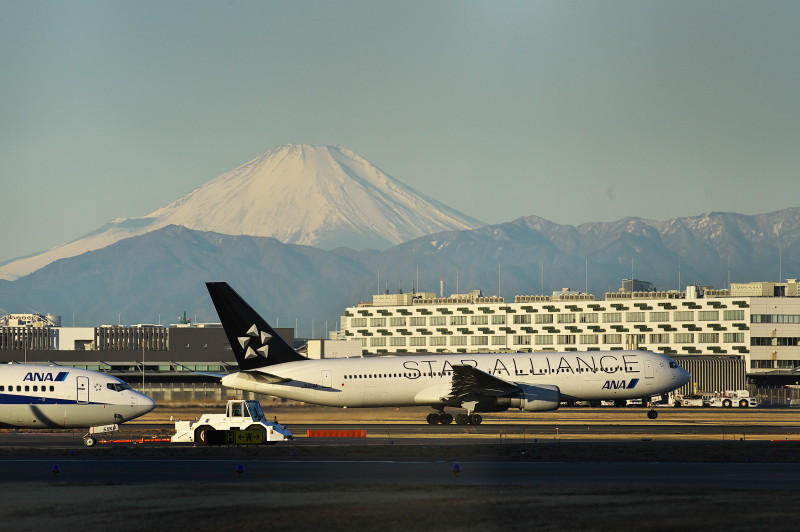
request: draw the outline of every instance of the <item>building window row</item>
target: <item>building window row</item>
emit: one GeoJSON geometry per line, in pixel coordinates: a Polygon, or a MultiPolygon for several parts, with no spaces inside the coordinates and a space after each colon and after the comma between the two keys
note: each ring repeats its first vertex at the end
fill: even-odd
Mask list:
{"type": "Polygon", "coordinates": [[[800,315],[791,315],[781,314],[777,315],[757,314],[753,314],[751,317],[751,323],[757,323],[796,324],[800,324],[800,315]]]}
{"type": "Polygon", "coordinates": [[[751,346],[796,346],[800,345],[800,338],[796,337],[751,337],[751,346]]]}
{"type": "MultiPolygon", "coordinates": [[[[363,347],[383,347],[387,346],[396,347],[410,347],[473,346],[503,346],[507,347],[568,345],[599,345],[603,344],[618,346],[631,342],[637,345],[667,345],[671,343],[680,344],[717,344],[721,341],[726,344],[743,344],[745,340],[745,333],[721,333],[714,332],[704,333],[678,332],[680,333],[625,334],[613,333],[609,334],[523,335],[504,336],[500,335],[487,336],[483,335],[462,335],[418,337],[393,336],[387,337],[373,337],[361,339],[363,347]]],[[[754,338],[751,339],[751,346],[800,346],[800,338],[754,338]]]]}
{"type": "Polygon", "coordinates": [[[762,360],[752,359],[750,363],[751,369],[776,369],[774,368],[783,369],[792,369],[800,367],[800,360],[762,360]]]}
{"type": "MultiPolygon", "coordinates": [[[[513,314],[513,324],[592,323],[598,323],[602,317],[602,323],[621,323],[625,322],[640,323],[649,321],[654,323],[674,321],[695,321],[695,311],[674,311],[670,317],[670,311],[653,311],[648,313],[641,311],[621,312],[587,313],[545,313],[529,314],[513,314]]],[[[451,315],[449,321],[451,325],[486,325],[490,323],[496,325],[506,324],[506,316],[503,314],[481,315],[468,316],[464,315],[451,315]]],[[[447,325],[447,316],[416,316],[408,318],[404,317],[391,317],[388,324],[395,327],[406,326],[447,325]]],[[[751,323],[789,323],[800,324],[800,315],[773,315],[755,314],[751,316],[751,323]]],[[[696,313],[697,321],[718,321],[720,317],[720,310],[703,310],[696,313]]],[[[745,317],[745,310],[724,310],[721,317],[725,321],[742,321],[745,317]]],[[[350,327],[366,327],[368,322],[367,318],[353,316],[350,320],[350,327]]],[[[385,327],[388,321],[385,317],[369,318],[369,327],[385,327]]]]}

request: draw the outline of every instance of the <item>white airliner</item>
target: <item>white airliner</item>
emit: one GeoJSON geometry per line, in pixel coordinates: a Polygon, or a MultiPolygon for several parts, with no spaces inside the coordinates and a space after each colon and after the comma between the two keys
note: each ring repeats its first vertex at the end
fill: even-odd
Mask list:
{"type": "Polygon", "coordinates": [[[17,428],[88,428],[88,432],[84,437],[84,443],[89,447],[96,443],[95,433],[115,431],[119,424],[141,416],[153,410],[155,403],[152,398],[134,390],[126,383],[110,375],[90,370],[61,366],[48,366],[24,364],[0,364],[0,427],[17,428]]]}
{"type": "MultiPolygon", "coordinates": [[[[669,357],[646,351],[599,351],[575,352],[407,355],[313,360],[303,357],[287,344],[227,283],[215,282],[207,286],[239,366],[239,371],[222,377],[222,384],[227,387],[321,405],[344,407],[429,406],[435,410],[427,416],[427,423],[449,424],[455,419],[444,411],[445,407],[467,409],[455,417],[457,424],[479,424],[482,419],[478,412],[497,412],[515,408],[528,412],[556,411],[561,401],[592,401],[643,398],[671,391],[689,382],[690,374],[669,357]]],[[[651,408],[648,418],[657,418],[657,412],[651,408]]]]}

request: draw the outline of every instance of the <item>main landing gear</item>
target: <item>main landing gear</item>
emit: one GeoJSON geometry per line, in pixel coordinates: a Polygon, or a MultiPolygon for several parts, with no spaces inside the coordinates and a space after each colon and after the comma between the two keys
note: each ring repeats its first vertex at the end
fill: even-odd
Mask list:
{"type": "Polygon", "coordinates": [[[429,413],[426,419],[427,423],[432,425],[441,423],[442,424],[450,424],[455,420],[456,424],[461,425],[479,425],[482,421],[482,417],[478,414],[472,413],[468,414],[460,413],[455,416],[455,418],[450,414],[446,413],[443,411],[429,413]]]}
{"type": "Polygon", "coordinates": [[[652,409],[648,411],[647,415],[648,419],[656,419],[658,416],[658,412],[654,409],[652,409]]]}
{"type": "Polygon", "coordinates": [[[432,425],[440,423],[443,424],[451,424],[453,421],[453,416],[442,411],[438,412],[429,413],[426,419],[427,423],[432,425]]]}

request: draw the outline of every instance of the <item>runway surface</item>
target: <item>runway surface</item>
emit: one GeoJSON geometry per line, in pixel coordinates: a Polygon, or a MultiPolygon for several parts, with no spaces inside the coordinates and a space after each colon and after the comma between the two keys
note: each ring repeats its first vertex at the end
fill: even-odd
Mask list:
{"type": "MultiPolygon", "coordinates": [[[[83,431],[0,431],[0,481],[6,504],[0,506],[0,515],[21,531],[55,528],[113,528],[122,532],[154,527],[198,530],[279,528],[283,530],[385,530],[389,522],[397,528],[421,530],[529,530],[532,515],[541,530],[620,530],[635,522],[639,530],[720,529],[790,530],[795,526],[793,513],[800,496],[800,411],[664,411],[656,422],[645,419],[642,409],[567,409],[539,415],[511,414],[487,415],[479,426],[429,425],[423,421],[428,409],[355,410],[289,407],[268,409],[298,437],[272,446],[212,447],[164,443],[105,443],[88,449],[82,445],[83,431]],[[306,438],[307,429],[367,429],[367,439],[306,438]]],[[[175,419],[193,419],[215,408],[158,409],[136,423],[126,424],[112,438],[129,440],[172,435],[175,419]]]]}
{"type": "Polygon", "coordinates": [[[658,486],[728,489],[798,490],[797,480],[800,476],[800,464],[723,463],[719,464],[616,462],[544,462],[493,460],[467,461],[415,460],[333,460],[218,458],[190,458],[175,456],[162,458],[67,456],[35,456],[23,455],[0,458],[0,477],[3,483],[28,482],[71,482],[92,484],[185,482],[266,482],[358,484],[397,484],[416,485],[439,484],[546,486],[620,486],[635,487],[658,486]],[[453,472],[456,463],[459,474],[453,472]]]}
{"type": "MultiPolygon", "coordinates": [[[[267,410],[268,417],[278,419],[292,431],[299,445],[324,442],[325,438],[306,438],[307,431],[317,429],[365,429],[368,437],[358,443],[365,445],[394,443],[415,444],[442,442],[453,444],[565,441],[657,441],[800,440],[800,409],[664,409],[657,420],[647,420],[645,409],[573,408],[538,414],[515,413],[485,414],[481,425],[428,425],[424,419],[429,410],[422,408],[343,409],[319,407],[272,407],[267,410]]],[[[219,408],[160,408],[135,422],[126,424],[107,439],[167,438],[174,433],[174,421],[180,419],[196,420],[205,412],[218,412],[219,408]]],[[[11,448],[73,448],[80,445],[83,432],[76,429],[71,431],[0,430],[0,450],[11,448]]]]}

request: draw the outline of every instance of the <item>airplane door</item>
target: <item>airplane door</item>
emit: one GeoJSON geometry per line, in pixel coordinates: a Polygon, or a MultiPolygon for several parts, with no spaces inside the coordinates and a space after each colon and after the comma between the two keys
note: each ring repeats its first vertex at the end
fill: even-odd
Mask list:
{"type": "Polygon", "coordinates": [[[654,376],[653,364],[651,360],[645,360],[644,363],[645,374],[645,378],[653,378],[654,376]]]}
{"type": "Polygon", "coordinates": [[[84,376],[77,376],[77,400],[78,404],[85,404],[89,402],[89,378],[84,376]]]}
{"type": "Polygon", "coordinates": [[[322,376],[322,386],[325,387],[330,388],[332,383],[331,372],[330,370],[324,370],[321,372],[322,376]]]}

